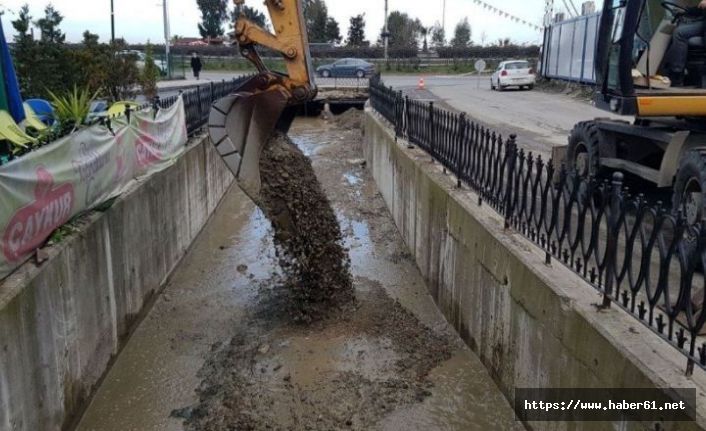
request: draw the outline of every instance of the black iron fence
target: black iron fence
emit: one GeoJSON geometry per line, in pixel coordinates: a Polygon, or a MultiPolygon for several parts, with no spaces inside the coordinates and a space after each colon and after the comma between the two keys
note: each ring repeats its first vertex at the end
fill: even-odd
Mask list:
{"type": "Polygon", "coordinates": [[[628,312],[688,357],[687,373],[692,373],[694,364],[706,369],[706,344],[701,336],[706,320],[704,307],[706,256],[706,228],[705,224],[688,225],[680,212],[675,212],[659,203],[651,206],[642,194],[633,194],[623,183],[623,175],[616,172],[610,180],[575,178],[564,166],[556,167],[552,162],[518,148],[515,135],[505,137],[459,114],[440,109],[431,102],[421,102],[404,97],[402,93],[387,87],[377,77],[371,80],[370,98],[372,107],[394,126],[396,135],[421,148],[457,177],[459,188],[465,183],[479,195],[479,206],[486,202],[504,217],[506,227],[517,231],[544,250],[546,265],[558,260],[603,294],[602,309],[616,305],[628,312]]]}
{"type": "Polygon", "coordinates": [[[232,93],[244,82],[252,77],[252,75],[248,75],[228,80],[218,81],[214,81],[200,85],[166,98],[157,99],[154,103],[161,108],[166,108],[177,102],[179,96],[183,97],[184,101],[186,116],[187,129],[190,135],[207,123],[211,105],[216,101],[232,93]]]}

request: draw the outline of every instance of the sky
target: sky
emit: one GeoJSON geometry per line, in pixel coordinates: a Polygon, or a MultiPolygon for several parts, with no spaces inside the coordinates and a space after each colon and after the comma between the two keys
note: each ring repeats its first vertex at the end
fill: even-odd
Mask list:
{"type": "MultiPolygon", "coordinates": [[[[110,38],[110,0],[0,0],[0,8],[6,12],[2,17],[5,34],[9,41],[15,33],[10,22],[16,18],[17,12],[24,3],[29,3],[32,15],[36,18],[42,15],[44,7],[51,2],[65,17],[61,27],[66,34],[68,42],[79,42],[84,29],[99,34],[101,40],[106,41],[110,38]]],[[[456,22],[467,16],[472,28],[472,37],[475,43],[481,43],[484,37],[486,44],[507,36],[517,43],[538,43],[542,38],[538,31],[492,13],[470,0],[446,0],[446,36],[451,39],[456,22]]],[[[115,5],[116,37],[123,37],[130,43],[142,43],[148,40],[154,43],[164,42],[162,0],[114,0],[115,5]]],[[[343,37],[347,34],[350,17],[365,12],[367,38],[375,43],[384,22],[384,2],[380,0],[325,0],[330,13],[340,24],[343,37]]],[[[199,37],[197,25],[201,16],[194,0],[168,0],[171,34],[186,37],[199,37]]],[[[389,11],[399,10],[420,19],[424,25],[429,26],[442,21],[443,0],[389,0],[389,11]]],[[[485,0],[486,2],[520,18],[538,25],[542,23],[545,2],[541,0],[485,0]]],[[[246,4],[265,11],[262,0],[249,0],[246,4]]]]}

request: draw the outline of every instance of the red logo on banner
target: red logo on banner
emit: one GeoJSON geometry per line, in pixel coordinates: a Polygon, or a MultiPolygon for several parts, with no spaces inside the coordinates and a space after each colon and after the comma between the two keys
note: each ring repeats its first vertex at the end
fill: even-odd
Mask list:
{"type": "Polygon", "coordinates": [[[135,144],[137,162],[140,167],[145,168],[150,166],[161,160],[162,156],[161,151],[154,145],[156,141],[155,139],[147,134],[138,132],[139,134],[135,144]]]}
{"type": "Polygon", "coordinates": [[[17,262],[24,256],[38,248],[49,236],[54,230],[68,221],[71,216],[74,202],[74,187],[70,184],[65,184],[55,187],[53,177],[44,167],[40,166],[37,170],[37,184],[35,190],[35,201],[18,210],[10,220],[3,236],[3,253],[8,262],[17,262]]]}

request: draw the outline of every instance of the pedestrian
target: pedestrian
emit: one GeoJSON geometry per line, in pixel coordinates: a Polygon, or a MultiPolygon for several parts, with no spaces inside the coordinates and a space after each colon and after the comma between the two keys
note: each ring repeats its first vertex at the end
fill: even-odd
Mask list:
{"type": "Polygon", "coordinates": [[[200,58],[196,52],[192,52],[191,65],[191,69],[192,67],[193,74],[196,80],[199,80],[200,70],[201,72],[202,66],[203,66],[200,58]]]}

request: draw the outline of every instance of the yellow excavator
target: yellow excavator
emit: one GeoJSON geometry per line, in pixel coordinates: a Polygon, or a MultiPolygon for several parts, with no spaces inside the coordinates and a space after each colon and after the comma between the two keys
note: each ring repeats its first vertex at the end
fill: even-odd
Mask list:
{"type": "Polygon", "coordinates": [[[695,224],[706,217],[706,72],[706,44],[704,34],[699,34],[689,39],[685,73],[678,81],[669,79],[669,59],[666,55],[673,40],[674,32],[682,25],[706,20],[706,11],[695,8],[700,1],[618,0],[604,0],[594,62],[597,78],[596,107],[621,115],[634,116],[634,122],[606,119],[599,119],[578,123],[570,135],[566,161],[568,168],[581,177],[590,177],[618,170],[640,178],[672,192],[672,206],[674,211],[682,211],[689,224],[695,224]]]}
{"type": "MultiPolygon", "coordinates": [[[[254,64],[259,73],[245,82],[232,94],[215,102],[211,109],[208,125],[209,135],[218,152],[234,175],[243,191],[257,202],[261,187],[259,165],[260,154],[267,140],[275,129],[287,133],[297,106],[315,98],[317,94],[301,0],[265,0],[274,32],[267,31],[249,20],[241,13],[235,25],[235,36],[241,54],[254,64]],[[268,69],[257,52],[257,44],[282,55],[288,74],[277,73],[268,69]]],[[[245,0],[234,0],[236,8],[240,9],[245,0]]]]}

